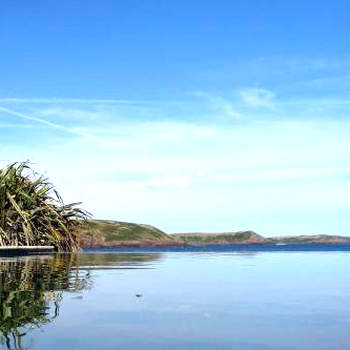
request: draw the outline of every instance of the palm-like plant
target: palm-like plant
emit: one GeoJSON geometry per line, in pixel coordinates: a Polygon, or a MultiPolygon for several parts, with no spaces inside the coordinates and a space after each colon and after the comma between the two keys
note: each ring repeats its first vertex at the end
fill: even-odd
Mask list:
{"type": "Polygon", "coordinates": [[[29,166],[27,162],[21,163],[14,163],[0,170],[0,246],[24,246],[53,245],[57,251],[75,251],[79,249],[79,243],[78,239],[80,228],[89,215],[85,210],[75,207],[81,203],[64,204],[60,196],[49,181],[45,177],[37,175],[29,166]]]}

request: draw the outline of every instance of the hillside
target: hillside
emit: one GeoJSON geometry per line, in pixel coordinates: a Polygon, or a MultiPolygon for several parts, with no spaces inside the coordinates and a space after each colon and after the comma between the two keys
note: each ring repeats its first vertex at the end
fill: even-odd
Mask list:
{"type": "Polygon", "coordinates": [[[196,233],[174,234],[178,239],[190,245],[227,244],[280,244],[278,243],[287,244],[327,243],[350,243],[350,237],[327,235],[308,235],[292,236],[270,237],[264,237],[252,231],[239,231],[237,232],[211,233],[196,233]]]}
{"type": "Polygon", "coordinates": [[[219,244],[256,243],[263,243],[265,239],[263,237],[252,231],[240,231],[238,232],[234,232],[212,233],[195,233],[173,234],[177,239],[189,244],[201,245],[202,244],[219,244]]]}
{"type": "Polygon", "coordinates": [[[180,244],[173,238],[160,230],[152,226],[148,225],[139,224],[124,222],[105,220],[89,220],[82,231],[80,242],[82,247],[127,246],[151,246],[174,245],[180,244]]]}
{"type": "Polygon", "coordinates": [[[298,236],[287,236],[267,238],[265,239],[266,243],[276,244],[279,243],[296,243],[300,244],[307,243],[350,243],[350,237],[339,236],[329,235],[302,235],[298,236]]]}
{"type": "Polygon", "coordinates": [[[225,232],[219,233],[186,233],[168,234],[152,226],[148,225],[106,220],[89,220],[81,232],[80,241],[82,247],[108,247],[131,246],[137,247],[146,246],[179,246],[188,245],[239,244],[283,244],[330,243],[350,243],[350,237],[326,235],[311,235],[272,237],[264,237],[252,231],[225,232]]]}

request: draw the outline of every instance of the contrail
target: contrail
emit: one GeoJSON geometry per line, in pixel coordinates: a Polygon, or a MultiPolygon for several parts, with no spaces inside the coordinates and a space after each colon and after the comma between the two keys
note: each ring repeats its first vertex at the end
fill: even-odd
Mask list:
{"type": "Polygon", "coordinates": [[[0,106],[0,111],[2,111],[9,114],[23,119],[32,121],[49,126],[50,127],[59,130],[72,134],[87,137],[92,138],[100,142],[104,140],[77,130],[71,129],[56,123],[51,122],[41,118],[35,117],[19,112],[3,107],[0,106]]]}
{"type": "Polygon", "coordinates": [[[18,112],[11,110],[7,108],[3,107],[0,106],[0,111],[19,117],[23,119],[34,121],[39,123],[44,124],[53,128],[65,131],[65,132],[74,133],[76,133],[70,129],[55,123],[53,123],[44,119],[39,118],[31,116],[18,112]]]}

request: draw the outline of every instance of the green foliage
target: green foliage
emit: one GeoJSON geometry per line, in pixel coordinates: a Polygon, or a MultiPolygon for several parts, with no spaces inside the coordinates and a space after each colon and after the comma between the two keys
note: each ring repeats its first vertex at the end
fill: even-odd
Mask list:
{"type": "Polygon", "coordinates": [[[78,239],[79,229],[88,216],[88,213],[83,210],[75,206],[81,203],[76,203],[65,205],[57,192],[52,185],[46,178],[39,176],[31,170],[27,163],[13,163],[0,171],[0,246],[26,246],[53,245],[57,251],[75,251],[79,249],[78,239]]]}

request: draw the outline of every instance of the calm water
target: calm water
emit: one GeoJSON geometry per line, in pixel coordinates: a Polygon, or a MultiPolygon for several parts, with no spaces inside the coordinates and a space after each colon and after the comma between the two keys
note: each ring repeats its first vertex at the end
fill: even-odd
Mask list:
{"type": "Polygon", "coordinates": [[[235,349],[239,350],[296,349],[350,349],[350,252],[347,246],[333,250],[307,249],[300,250],[281,247],[276,251],[267,248],[263,251],[242,249],[230,253],[228,248],[178,252],[89,252],[74,256],[35,257],[27,258],[0,258],[0,349],[123,349],[178,350],[235,349]]]}

